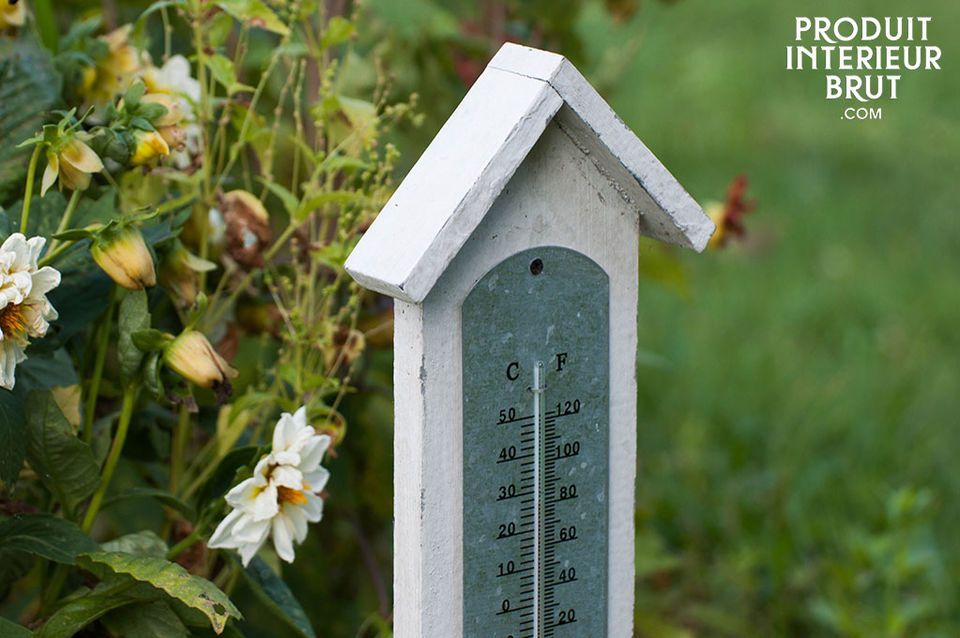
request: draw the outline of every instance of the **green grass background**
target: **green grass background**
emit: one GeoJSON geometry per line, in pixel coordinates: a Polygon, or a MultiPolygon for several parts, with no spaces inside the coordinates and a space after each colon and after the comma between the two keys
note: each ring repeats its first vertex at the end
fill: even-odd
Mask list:
{"type": "Polygon", "coordinates": [[[630,25],[615,27],[598,11],[587,11],[581,26],[596,77],[605,71],[604,53],[638,38],[637,52],[607,92],[613,107],[699,200],[719,198],[733,173],[749,174],[759,210],[749,218],[748,243],[727,252],[683,256],[688,296],[645,281],[640,290],[638,549],[639,626],[650,635],[847,635],[880,636],[960,635],[956,582],[960,582],[960,228],[957,215],[960,171],[960,84],[958,73],[960,4],[953,2],[781,2],[749,0],[686,0],[666,6],[649,1],[630,25]],[[842,103],[825,100],[823,73],[785,71],[785,47],[792,42],[795,15],[904,15],[932,15],[931,43],[943,47],[943,71],[904,74],[899,100],[882,102],[882,121],[842,121],[842,103]]]}

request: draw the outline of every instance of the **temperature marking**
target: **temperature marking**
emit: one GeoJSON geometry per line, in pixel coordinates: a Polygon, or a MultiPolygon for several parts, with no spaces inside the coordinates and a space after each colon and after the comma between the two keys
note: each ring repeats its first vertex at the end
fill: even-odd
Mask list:
{"type": "Polygon", "coordinates": [[[462,305],[463,365],[463,638],[601,638],[607,634],[609,432],[609,289],[605,274],[587,258],[562,248],[544,248],[515,255],[501,263],[477,283],[462,305]],[[531,260],[539,259],[544,267],[533,273],[531,260]],[[537,318],[531,319],[530,308],[537,308],[537,318]]]}

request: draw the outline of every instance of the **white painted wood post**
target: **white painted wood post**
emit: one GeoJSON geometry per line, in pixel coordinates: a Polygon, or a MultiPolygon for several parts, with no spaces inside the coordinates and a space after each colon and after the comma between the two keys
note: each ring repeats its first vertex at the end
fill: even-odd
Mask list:
{"type": "Polygon", "coordinates": [[[361,285],[395,298],[395,462],[394,619],[397,638],[464,636],[463,462],[464,448],[461,306],[477,282],[503,260],[532,247],[554,246],[572,249],[597,263],[610,278],[609,339],[610,390],[607,585],[607,635],[625,638],[632,635],[633,599],[634,491],[637,423],[635,367],[639,234],[700,251],[713,233],[713,225],[679,183],[626,126],[570,63],[558,55],[510,44],[501,49],[399,187],[346,263],[347,270],[361,285]]]}

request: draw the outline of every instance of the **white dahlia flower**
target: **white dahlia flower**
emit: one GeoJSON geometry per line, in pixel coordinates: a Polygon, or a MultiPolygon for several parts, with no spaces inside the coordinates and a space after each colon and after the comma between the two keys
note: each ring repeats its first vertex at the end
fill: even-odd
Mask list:
{"type": "Polygon", "coordinates": [[[286,562],[294,562],[294,544],[301,544],[307,536],[308,524],[322,519],[323,501],[319,495],[327,483],[329,472],[319,464],[330,445],[330,436],[317,434],[313,427],[306,423],[306,407],[302,407],[294,414],[283,413],[275,428],[271,452],[259,461],[252,477],[240,483],[226,495],[227,502],[233,509],[215,530],[208,544],[212,548],[229,548],[238,550],[245,567],[268,539],[271,537],[278,556],[286,562]]]}
{"type": "Polygon", "coordinates": [[[15,366],[26,359],[25,350],[32,338],[41,338],[47,333],[50,321],[57,319],[57,312],[46,298],[46,294],[59,285],[61,280],[60,272],[50,267],[38,268],[37,261],[46,241],[43,237],[34,237],[27,240],[23,234],[15,233],[7,238],[0,247],[0,387],[11,390],[15,387],[15,366]]]}

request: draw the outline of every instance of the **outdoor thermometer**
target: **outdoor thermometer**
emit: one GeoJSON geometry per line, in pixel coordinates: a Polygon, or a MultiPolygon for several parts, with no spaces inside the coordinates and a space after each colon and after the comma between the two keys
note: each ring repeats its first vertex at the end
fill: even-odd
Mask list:
{"type": "Polygon", "coordinates": [[[636,364],[640,235],[698,251],[704,249],[714,227],[693,199],[572,66],[560,55],[508,44],[500,50],[398,188],[348,259],[345,268],[361,285],[394,298],[394,351],[395,439],[394,450],[394,630],[397,637],[568,638],[628,637],[632,635],[634,562],[634,485],[637,451],[636,364]]]}
{"type": "Polygon", "coordinates": [[[462,314],[463,367],[464,513],[464,633],[468,636],[602,636],[606,634],[607,518],[609,469],[609,287],[606,273],[588,257],[565,248],[545,247],[523,251],[499,264],[479,281],[464,303],[462,314]]]}

